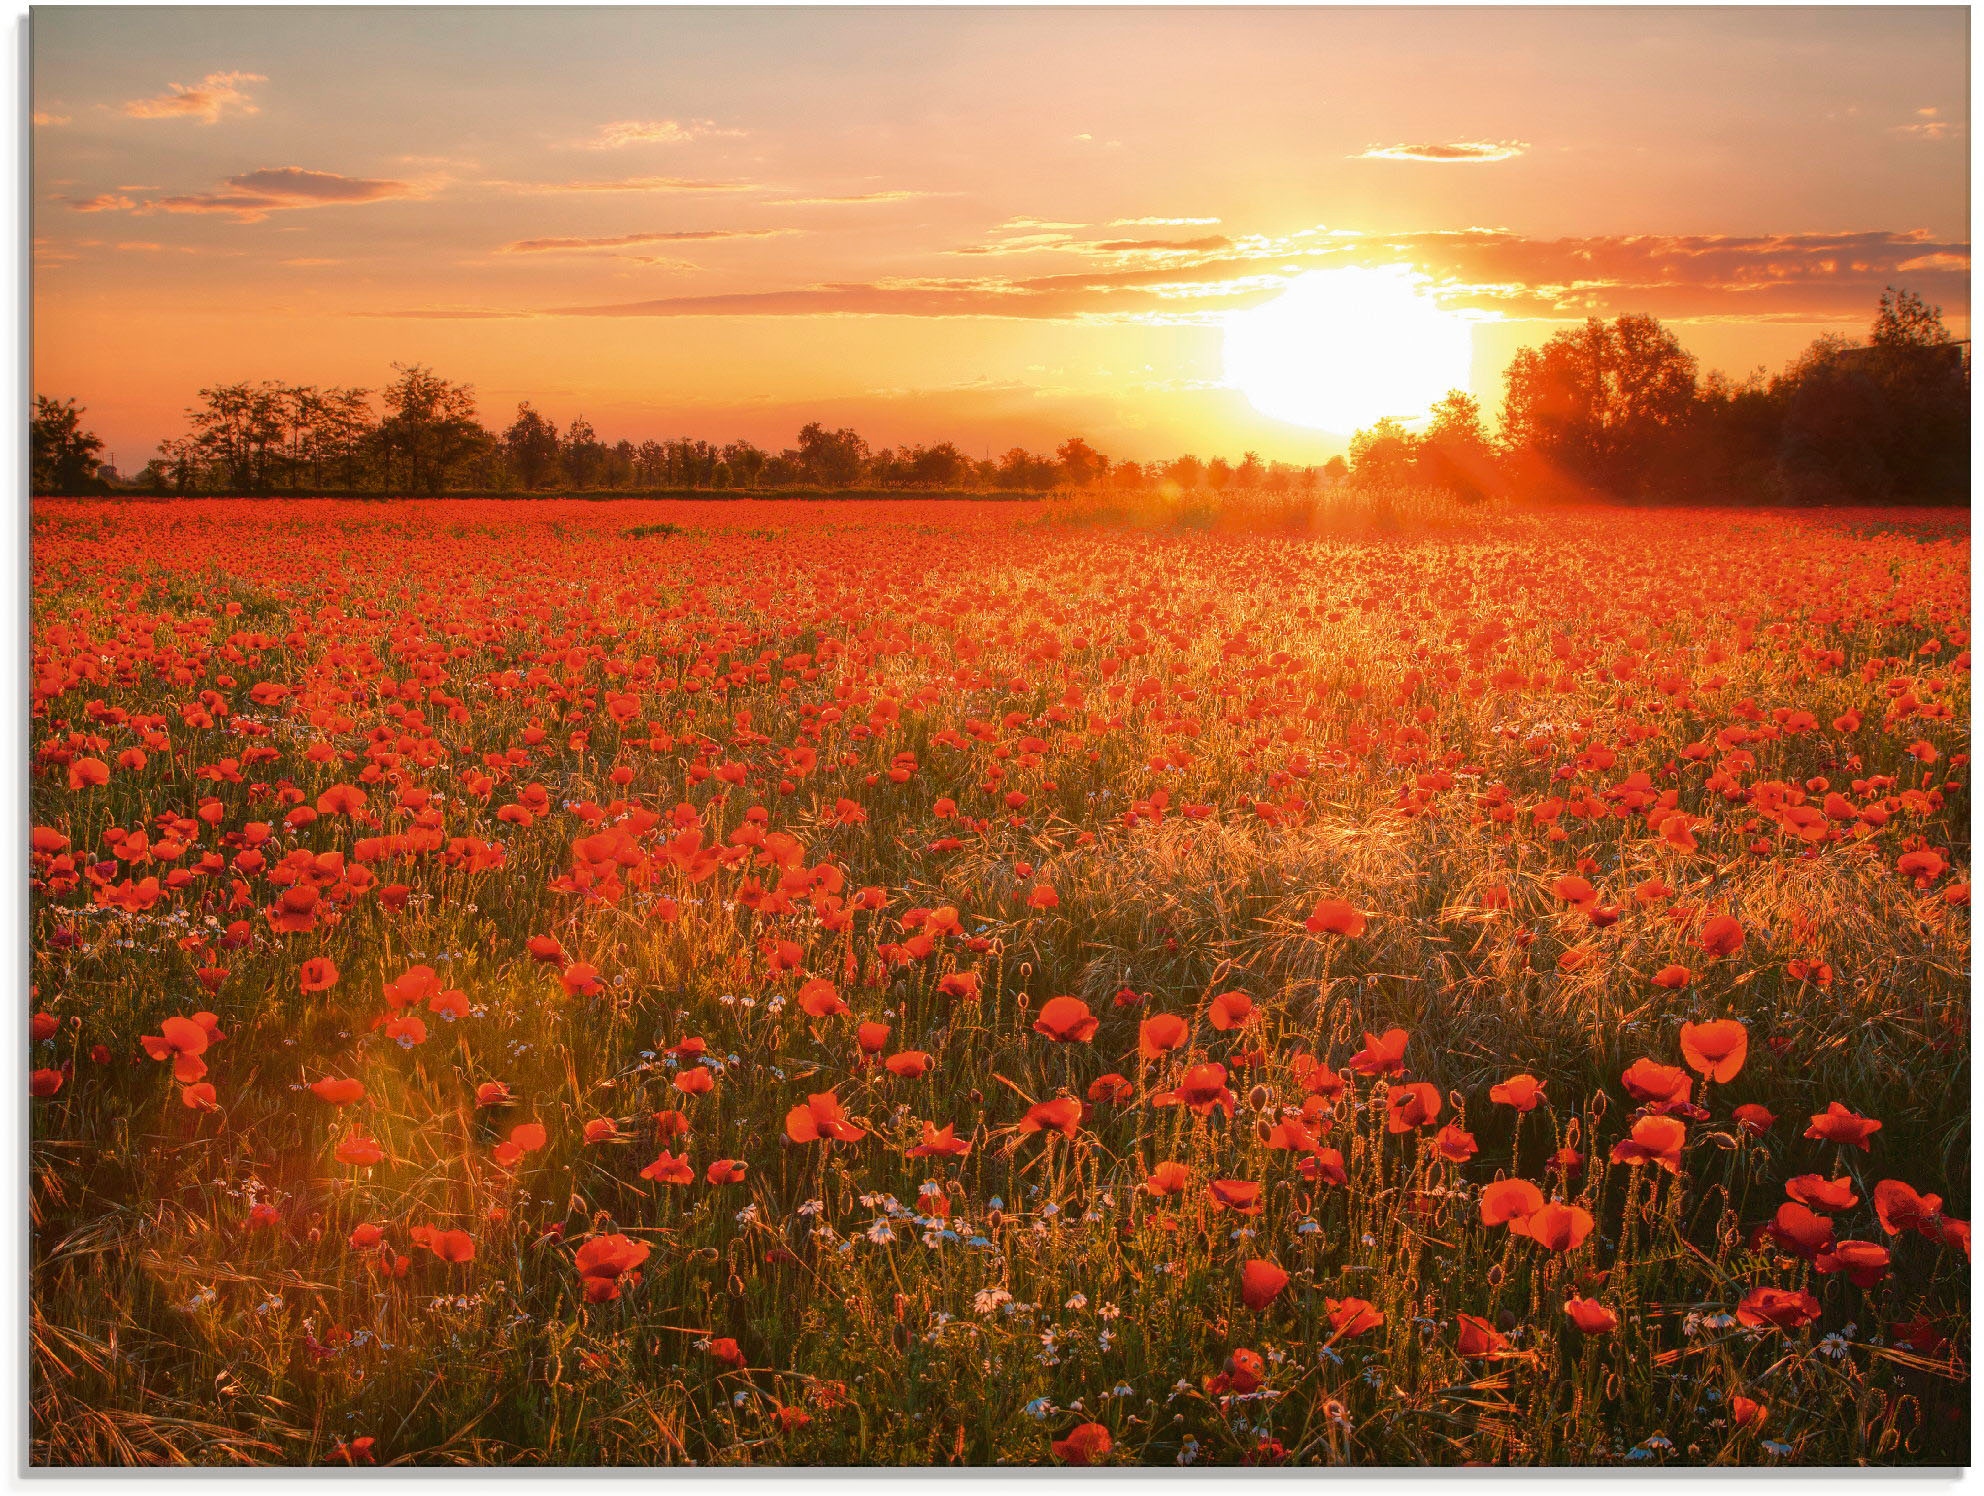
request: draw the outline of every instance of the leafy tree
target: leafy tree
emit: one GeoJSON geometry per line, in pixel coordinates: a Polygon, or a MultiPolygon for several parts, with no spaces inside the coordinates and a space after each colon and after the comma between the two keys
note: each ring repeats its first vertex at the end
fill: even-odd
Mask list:
{"type": "Polygon", "coordinates": [[[512,470],[525,490],[536,490],[555,481],[561,449],[560,438],[555,424],[537,412],[527,401],[518,403],[516,418],[503,435],[503,447],[512,470]]]}
{"type": "Polygon", "coordinates": [[[1494,458],[1477,399],[1461,390],[1452,390],[1432,407],[1429,422],[1418,443],[1414,459],[1416,472],[1423,482],[1475,503],[1487,496],[1496,482],[1494,458]]]}
{"type": "Polygon", "coordinates": [[[808,480],[823,488],[850,488],[860,481],[869,457],[869,446],[851,427],[830,431],[816,421],[804,426],[798,434],[798,464],[808,480]]]}
{"type": "Polygon", "coordinates": [[[430,496],[444,491],[469,461],[485,450],[493,441],[477,422],[473,387],[444,380],[422,365],[393,365],[400,377],[382,392],[387,413],[377,429],[382,490],[430,496]]]}
{"type": "Polygon", "coordinates": [[[574,488],[585,489],[595,486],[604,463],[607,448],[598,440],[595,430],[583,414],[578,414],[567,426],[562,446],[562,457],[565,469],[574,488]]]}
{"type": "Polygon", "coordinates": [[[1952,341],[1942,320],[1940,307],[1929,307],[1916,292],[1891,287],[1884,288],[1870,336],[1871,346],[1883,349],[1920,349],[1944,346],[1952,341]]]}
{"type": "Polygon", "coordinates": [[[738,440],[722,448],[721,459],[729,469],[736,487],[757,488],[770,455],[749,441],[738,440]]]}
{"type": "Polygon", "coordinates": [[[1204,464],[1194,455],[1186,454],[1163,466],[1164,477],[1180,491],[1191,492],[1197,489],[1204,472],[1204,464]]]}
{"type": "Polygon", "coordinates": [[[34,493],[53,495],[80,494],[99,490],[102,485],[96,477],[103,442],[80,424],[84,412],[72,398],[61,401],[37,395],[31,423],[32,484],[34,493]]]}
{"type": "Polygon", "coordinates": [[[1056,454],[1060,470],[1060,481],[1070,487],[1087,488],[1105,476],[1109,469],[1109,459],[1092,448],[1083,438],[1075,436],[1062,443],[1056,454]]]}
{"type": "Polygon", "coordinates": [[[1537,456],[1576,482],[1619,496],[1638,496],[1657,486],[1663,435],[1688,419],[1696,393],[1696,363],[1668,330],[1652,317],[1625,314],[1609,324],[1598,318],[1558,333],[1539,348],[1520,349],[1506,371],[1502,427],[1505,444],[1537,456]]]}
{"type": "Polygon", "coordinates": [[[1382,488],[1402,485],[1410,479],[1417,443],[1399,419],[1387,416],[1354,434],[1349,445],[1349,468],[1354,481],[1360,488],[1382,488]]]}

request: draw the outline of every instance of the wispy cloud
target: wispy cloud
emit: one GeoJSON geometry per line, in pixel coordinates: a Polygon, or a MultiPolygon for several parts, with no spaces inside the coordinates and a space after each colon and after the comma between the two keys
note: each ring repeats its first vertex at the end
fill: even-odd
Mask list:
{"type": "Polygon", "coordinates": [[[64,200],[74,212],[91,213],[134,210],[138,205],[135,200],[120,193],[103,193],[88,198],[64,200]]]}
{"type": "Polygon", "coordinates": [[[1353,159],[1412,161],[1438,163],[1481,163],[1505,160],[1522,154],[1529,148],[1526,142],[1481,142],[1477,141],[1370,147],[1353,159]]]}
{"type": "Polygon", "coordinates": [[[858,205],[897,202],[946,195],[929,191],[905,189],[890,189],[843,195],[798,196],[777,197],[770,200],[781,205],[858,205]]]}
{"type": "Polygon", "coordinates": [[[1954,122],[1942,117],[1939,108],[1927,107],[1915,110],[1915,118],[1911,121],[1890,127],[1891,132],[1918,139],[1934,141],[1950,138],[1956,133],[1957,126],[1954,122]]]}
{"type": "Polygon", "coordinates": [[[677,243],[777,237],[795,234],[802,231],[786,228],[724,229],[642,232],[603,237],[538,238],[515,241],[501,247],[504,253],[556,253],[606,251],[647,244],[677,243]]]}
{"type": "Polygon", "coordinates": [[[292,166],[261,169],[228,178],[222,188],[208,192],[164,196],[128,206],[133,213],[202,214],[225,215],[244,223],[258,222],[274,212],[331,206],[347,206],[423,195],[417,184],[396,180],[360,178],[292,166]]]}
{"type": "Polygon", "coordinates": [[[1969,245],[1936,241],[1923,231],[1751,236],[1619,236],[1540,240],[1494,229],[1359,235],[1317,229],[1286,236],[1250,236],[1176,260],[1103,264],[1049,276],[906,277],[820,283],[776,289],[665,297],[633,302],[510,311],[431,308],[398,315],[609,317],[869,316],[1198,321],[1267,299],[1299,273],[1341,265],[1406,264],[1425,272],[1436,294],[1449,305],[1508,318],[1557,320],[1641,310],[1676,321],[1838,321],[1864,315],[1882,286],[1901,274],[1932,299],[1965,300],[1969,245]]]}
{"type": "Polygon", "coordinates": [[[1132,218],[1120,218],[1112,221],[1110,227],[1178,227],[1219,225],[1222,219],[1216,217],[1171,217],[1149,216],[1132,218]]]}
{"type": "Polygon", "coordinates": [[[710,120],[681,121],[672,119],[655,120],[621,120],[602,125],[594,138],[580,143],[586,148],[605,150],[648,144],[678,144],[708,137],[735,137],[744,133],[735,129],[719,128],[710,120]]]}
{"type": "Polygon", "coordinates": [[[1091,252],[1112,255],[1135,254],[1197,254],[1228,248],[1234,242],[1224,236],[1208,236],[1189,240],[1127,239],[1100,241],[1078,247],[1091,252]]]}
{"type": "Polygon", "coordinates": [[[526,194],[603,193],[718,193],[751,192],[763,190],[760,184],[745,180],[702,179],[667,176],[637,176],[608,179],[586,179],[550,182],[531,182],[487,179],[475,185],[526,194]]]}
{"type": "Polygon", "coordinates": [[[237,71],[208,73],[198,85],[188,86],[172,82],[164,94],[128,101],[122,107],[122,112],[129,117],[144,119],[193,118],[208,124],[217,123],[226,113],[253,114],[259,110],[242,85],[267,82],[263,75],[237,71]]]}
{"type": "Polygon", "coordinates": [[[71,117],[67,115],[58,115],[45,111],[36,110],[31,114],[32,124],[37,127],[53,127],[66,125],[71,123],[71,117]]]}
{"type": "Polygon", "coordinates": [[[1223,236],[1209,236],[1185,240],[1147,239],[1083,240],[1064,232],[1017,235],[988,243],[963,246],[945,252],[953,255],[994,257],[1054,252],[1106,257],[1142,256],[1153,257],[1202,255],[1232,247],[1233,241],[1223,236]]]}

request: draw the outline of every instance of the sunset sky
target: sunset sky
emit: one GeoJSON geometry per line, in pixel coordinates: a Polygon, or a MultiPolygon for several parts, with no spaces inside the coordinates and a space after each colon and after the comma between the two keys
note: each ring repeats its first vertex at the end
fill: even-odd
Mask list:
{"type": "Polygon", "coordinates": [[[1582,316],[1646,310],[1670,321],[1707,368],[1776,367],[1822,332],[1862,333],[1884,283],[1917,288],[1968,335],[1968,17],[1962,8],[1681,10],[137,9],[52,6],[33,13],[35,390],[78,399],[126,472],[139,467],[204,384],[261,378],[378,388],[397,359],[474,383],[485,424],[503,425],[526,396],[560,423],[582,411],[604,438],[687,435],[785,445],[803,420],[855,425],[875,443],[956,439],[975,454],[1082,434],[1119,458],[1221,453],[1313,462],[1342,441],[1262,414],[1223,379],[1223,321],[1319,267],[1411,265],[1447,309],[1474,314],[1472,387],[1492,409],[1510,352],[1582,316]]]}

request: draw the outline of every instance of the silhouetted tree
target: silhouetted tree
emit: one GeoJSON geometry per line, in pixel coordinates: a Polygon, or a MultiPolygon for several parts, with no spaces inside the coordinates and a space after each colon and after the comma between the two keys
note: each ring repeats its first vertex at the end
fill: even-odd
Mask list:
{"type": "Polygon", "coordinates": [[[516,418],[503,435],[504,451],[513,473],[524,490],[535,490],[555,482],[561,448],[560,437],[555,424],[541,415],[527,401],[518,403],[516,418]]]}
{"type": "Polygon", "coordinates": [[[597,486],[606,451],[587,418],[581,412],[568,423],[561,446],[561,461],[573,487],[584,489],[597,486]]]}
{"type": "Polygon", "coordinates": [[[1076,436],[1064,441],[1056,452],[1060,481],[1070,487],[1087,488],[1108,474],[1109,458],[1093,449],[1083,438],[1076,436]]]}
{"type": "Polygon", "coordinates": [[[1664,435],[1688,418],[1696,391],[1696,363],[1674,336],[1651,316],[1625,315],[1608,324],[1594,317],[1578,328],[1560,331],[1539,348],[1520,349],[1506,371],[1502,431],[1505,444],[1541,459],[1578,483],[1621,496],[1639,496],[1658,487],[1664,435]]]}
{"type": "Polygon", "coordinates": [[[860,482],[869,454],[868,445],[851,427],[830,431],[815,421],[803,427],[798,435],[798,462],[808,480],[824,488],[849,488],[860,482]]]}
{"type": "Polygon", "coordinates": [[[376,438],[381,457],[379,475],[382,491],[427,495],[442,493],[468,463],[491,445],[493,440],[477,423],[473,387],[444,380],[422,365],[393,365],[400,377],[382,392],[387,414],[378,426],[376,438]]]}
{"type": "Polygon", "coordinates": [[[84,412],[71,398],[59,402],[46,396],[36,396],[31,424],[31,458],[33,491],[38,494],[57,495],[78,494],[97,491],[103,486],[96,478],[103,443],[95,434],[83,428],[80,418],[84,412]]]}
{"type": "Polygon", "coordinates": [[[1421,481],[1470,502],[1479,502],[1495,488],[1497,476],[1492,447],[1482,421],[1480,404],[1472,395],[1454,389],[1433,406],[1428,424],[1415,446],[1414,469],[1421,481]]]}

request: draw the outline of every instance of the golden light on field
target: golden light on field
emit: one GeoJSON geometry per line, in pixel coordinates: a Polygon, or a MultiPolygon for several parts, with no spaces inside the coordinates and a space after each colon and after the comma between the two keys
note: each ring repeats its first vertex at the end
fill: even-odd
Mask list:
{"type": "Polygon", "coordinates": [[[1263,415],[1345,436],[1388,415],[1409,420],[1419,416],[1449,390],[1468,386],[1472,356],[1472,329],[1466,320],[1442,309],[1423,289],[1424,279],[1405,266],[1327,270],[1300,277],[1270,303],[1228,318],[1224,344],[1225,376],[1263,415]]]}

